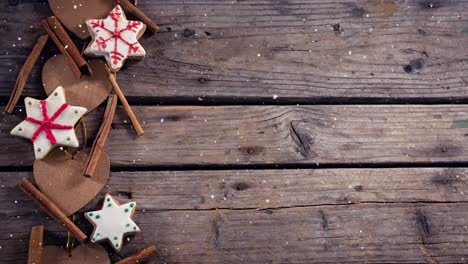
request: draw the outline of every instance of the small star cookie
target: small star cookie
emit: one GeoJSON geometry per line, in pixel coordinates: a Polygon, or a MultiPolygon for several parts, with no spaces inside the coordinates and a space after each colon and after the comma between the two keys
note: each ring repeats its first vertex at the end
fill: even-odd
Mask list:
{"type": "Polygon", "coordinates": [[[33,142],[34,146],[35,157],[39,160],[43,158],[57,145],[62,146],[78,147],[79,143],[74,128],[74,126],[87,111],[85,107],[71,106],[66,103],[64,91],[63,87],[59,86],[46,100],[38,100],[29,97],[25,98],[25,103],[27,118],[13,129],[10,133],[13,135],[29,139],[33,142]]]}
{"type": "Polygon", "coordinates": [[[88,19],[86,22],[88,29],[92,37],[92,41],[85,50],[85,54],[91,56],[104,56],[112,71],[116,72],[120,69],[127,58],[142,58],[146,55],[145,51],[138,41],[138,40],[144,32],[146,28],[145,24],[139,21],[128,21],[121,7],[118,4],[110,13],[108,17],[104,19],[88,19]]]}
{"type": "Polygon", "coordinates": [[[91,242],[97,242],[106,239],[110,242],[113,248],[118,252],[121,250],[123,242],[124,235],[128,234],[139,233],[140,229],[139,228],[132,219],[132,217],[136,209],[136,202],[130,202],[122,205],[109,194],[106,194],[102,209],[98,211],[94,211],[85,213],[85,217],[94,225],[94,230],[91,236],[91,242]]]}

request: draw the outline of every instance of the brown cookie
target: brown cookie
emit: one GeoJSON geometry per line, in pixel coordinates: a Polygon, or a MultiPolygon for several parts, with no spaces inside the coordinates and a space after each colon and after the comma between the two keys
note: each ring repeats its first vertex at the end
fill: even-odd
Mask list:
{"type": "Polygon", "coordinates": [[[107,154],[103,150],[93,177],[87,177],[83,175],[84,168],[89,154],[90,149],[87,148],[74,155],[73,159],[69,159],[63,152],[58,149],[54,150],[44,159],[35,161],[33,167],[34,178],[41,191],[59,207],[67,216],[71,215],[82,208],[87,204],[99,193],[106,183],[110,172],[110,162],[107,154]]]}
{"type": "Polygon", "coordinates": [[[65,264],[84,264],[82,263],[91,264],[110,264],[110,260],[108,254],[105,249],[98,245],[90,244],[81,244],[72,250],[71,255],[65,250],[63,248],[55,246],[45,246],[43,249],[43,259],[42,263],[65,264]]]}
{"type": "Polygon", "coordinates": [[[91,111],[102,103],[108,96],[112,90],[112,84],[105,69],[105,61],[97,59],[88,62],[93,74],[92,76],[83,76],[78,80],[68,65],[64,56],[60,54],[49,59],[43,67],[42,76],[42,80],[46,94],[49,95],[55,90],[57,86],[62,86],[65,90],[67,102],[72,105],[81,106],[86,108],[91,111]]]}
{"type": "Polygon", "coordinates": [[[113,0],[72,0],[74,1],[66,0],[49,0],[49,6],[54,14],[69,30],[82,39],[86,39],[90,36],[85,23],[86,19],[97,19],[106,17],[110,11],[114,8],[116,4],[113,0]]]}

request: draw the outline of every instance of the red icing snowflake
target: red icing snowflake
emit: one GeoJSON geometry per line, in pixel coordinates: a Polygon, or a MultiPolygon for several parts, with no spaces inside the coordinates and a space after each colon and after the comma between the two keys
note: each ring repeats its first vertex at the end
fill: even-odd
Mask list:
{"type": "Polygon", "coordinates": [[[140,58],[145,56],[145,51],[138,41],[139,36],[141,36],[146,27],[141,21],[128,21],[121,7],[118,4],[110,13],[108,17],[104,19],[92,19],[85,21],[92,36],[92,41],[88,46],[85,51],[87,55],[101,56],[105,57],[110,67],[114,71],[118,71],[122,66],[126,58],[136,57],[140,58]]]}

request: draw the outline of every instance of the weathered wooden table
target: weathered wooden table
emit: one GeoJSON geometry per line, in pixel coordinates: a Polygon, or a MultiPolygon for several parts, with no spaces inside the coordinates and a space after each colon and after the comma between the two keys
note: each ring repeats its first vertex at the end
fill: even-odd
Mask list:
{"type": "MultiPolygon", "coordinates": [[[[468,263],[468,168],[468,97],[467,92],[468,0],[369,0],[365,1],[271,0],[191,0],[141,0],[138,6],[161,26],[162,33],[142,38],[148,54],[145,60],[128,64],[117,77],[142,123],[147,134],[137,138],[124,111],[119,107],[106,147],[111,159],[112,172],[108,185],[86,209],[96,209],[106,191],[124,200],[132,199],[140,203],[135,218],[143,232],[130,239],[117,259],[150,244],[157,244],[161,253],[156,263],[329,263],[333,262],[412,263],[468,263]]],[[[64,245],[65,233],[15,187],[22,177],[32,178],[33,155],[30,143],[10,136],[9,131],[25,116],[19,106],[15,115],[3,114],[0,126],[0,209],[0,263],[22,263],[26,260],[30,227],[45,223],[47,244],[64,245]]],[[[0,100],[5,105],[20,68],[42,30],[39,21],[51,13],[45,0],[5,0],[0,2],[0,100]]],[[[35,68],[23,95],[43,97],[40,70],[47,58],[59,52],[49,44],[46,53],[35,68]]],[[[89,135],[95,135],[103,113],[103,107],[85,117],[89,135]]],[[[79,225],[89,232],[90,226],[86,221],[78,220],[79,225]]]]}

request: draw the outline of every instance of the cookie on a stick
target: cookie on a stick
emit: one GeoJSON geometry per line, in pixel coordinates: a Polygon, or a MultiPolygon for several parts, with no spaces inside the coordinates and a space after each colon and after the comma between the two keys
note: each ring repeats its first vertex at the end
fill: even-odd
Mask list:
{"type": "Polygon", "coordinates": [[[145,24],[139,21],[128,21],[124,12],[120,5],[117,5],[110,13],[108,17],[104,19],[90,19],[86,21],[87,26],[92,37],[92,40],[85,50],[85,54],[89,56],[100,57],[104,57],[112,71],[117,73],[127,58],[143,58],[146,53],[145,51],[138,41],[138,40],[144,32],[146,28],[145,24]]]}

